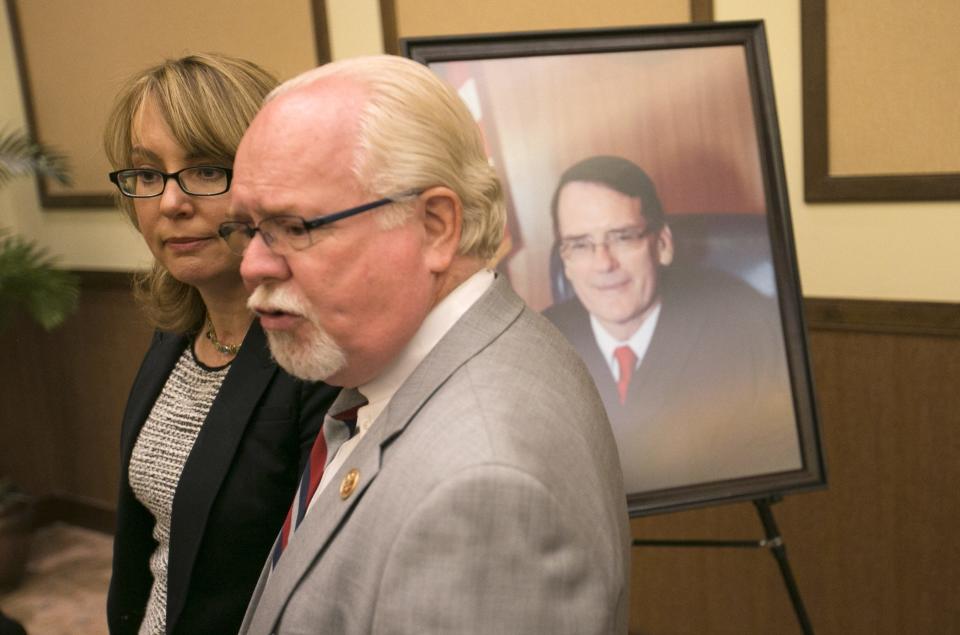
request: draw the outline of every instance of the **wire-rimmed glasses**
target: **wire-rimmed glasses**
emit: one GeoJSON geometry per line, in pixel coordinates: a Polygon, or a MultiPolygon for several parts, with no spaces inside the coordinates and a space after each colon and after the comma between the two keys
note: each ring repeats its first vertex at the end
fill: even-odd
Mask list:
{"type": "Polygon", "coordinates": [[[589,236],[580,236],[561,238],[559,245],[559,251],[562,259],[568,262],[577,264],[585,262],[592,258],[598,247],[603,246],[608,253],[616,257],[629,252],[639,247],[647,236],[660,227],[656,224],[652,224],[645,227],[633,226],[611,230],[605,233],[601,242],[596,242],[589,236]]]}

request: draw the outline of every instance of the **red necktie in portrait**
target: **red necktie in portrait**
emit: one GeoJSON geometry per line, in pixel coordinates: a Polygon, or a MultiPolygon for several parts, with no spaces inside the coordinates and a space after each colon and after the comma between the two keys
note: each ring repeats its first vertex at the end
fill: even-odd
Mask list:
{"type": "Polygon", "coordinates": [[[636,364],[637,358],[632,349],[628,346],[621,346],[614,350],[614,356],[618,363],[619,370],[618,391],[621,405],[625,404],[626,397],[632,375],[636,364]]]}

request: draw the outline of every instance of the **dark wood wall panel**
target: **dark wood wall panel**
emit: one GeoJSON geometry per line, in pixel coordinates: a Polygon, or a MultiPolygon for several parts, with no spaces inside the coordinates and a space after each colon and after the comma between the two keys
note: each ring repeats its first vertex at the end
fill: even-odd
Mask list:
{"type": "MultiPolygon", "coordinates": [[[[881,635],[960,632],[960,613],[955,596],[960,584],[960,547],[954,532],[960,521],[960,459],[960,305],[807,299],[809,338],[829,479],[827,490],[790,496],[773,508],[813,625],[819,635],[881,635]]],[[[67,519],[100,528],[109,527],[114,500],[120,415],[130,383],[149,340],[149,330],[130,298],[127,276],[119,274],[85,274],[80,310],[61,329],[48,334],[25,322],[0,335],[4,361],[0,369],[0,473],[11,474],[31,491],[49,497],[41,510],[43,519],[67,519]]],[[[773,557],[763,550],[634,547],[632,554],[631,632],[652,635],[699,633],[725,635],[800,633],[773,557]]],[[[636,519],[632,525],[636,538],[760,539],[763,531],[751,504],[737,504],[636,519]]]]}
{"type": "Polygon", "coordinates": [[[116,491],[120,419],[130,384],[149,342],[150,330],[132,301],[127,274],[81,274],[82,289],[79,310],[59,328],[48,333],[24,319],[0,335],[0,350],[5,351],[0,377],[0,473],[9,474],[35,494],[91,503],[94,507],[113,506],[116,491]]]}
{"type": "Polygon", "coordinates": [[[57,481],[55,459],[57,438],[53,423],[60,408],[59,392],[55,388],[60,382],[60,373],[45,362],[40,328],[21,320],[8,325],[0,337],[0,349],[3,361],[0,365],[0,475],[12,477],[23,487],[34,493],[43,494],[54,490],[57,481]]]}

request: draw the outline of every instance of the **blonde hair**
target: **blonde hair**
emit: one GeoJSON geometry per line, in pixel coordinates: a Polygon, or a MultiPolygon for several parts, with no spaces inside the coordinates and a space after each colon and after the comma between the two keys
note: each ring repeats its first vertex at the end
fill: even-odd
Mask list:
{"type": "MultiPolygon", "coordinates": [[[[266,101],[324,78],[338,75],[356,81],[370,92],[359,116],[359,136],[352,169],[358,181],[374,196],[381,197],[442,185],[455,191],[463,205],[462,235],[457,253],[489,260],[502,242],[506,216],[501,185],[487,158],[479,128],[465,104],[453,90],[423,65],[404,58],[385,55],[341,60],[313,69],[286,82],[272,91],[266,101]]],[[[390,207],[383,212],[387,223],[397,222],[410,208],[399,205],[391,218],[390,207]]]]}
{"type": "MultiPolygon", "coordinates": [[[[178,59],[165,61],[130,78],[116,98],[104,132],[104,145],[107,158],[115,170],[132,166],[132,140],[142,106],[148,100],[152,100],[164,118],[178,144],[189,154],[204,156],[227,165],[232,165],[238,145],[248,125],[258,111],[264,98],[277,83],[275,78],[252,62],[220,54],[195,54],[178,59]]],[[[206,309],[198,291],[193,287],[177,280],[158,262],[154,262],[152,270],[134,276],[134,295],[154,327],[183,334],[196,331],[203,325],[206,309]]],[[[137,221],[132,200],[117,193],[119,206],[137,228],[137,221]]]]}

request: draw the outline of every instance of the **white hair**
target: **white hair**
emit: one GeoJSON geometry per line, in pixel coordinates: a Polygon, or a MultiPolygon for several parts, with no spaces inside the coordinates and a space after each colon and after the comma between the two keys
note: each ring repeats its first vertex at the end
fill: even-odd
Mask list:
{"type": "MultiPolygon", "coordinates": [[[[463,206],[462,236],[457,253],[489,260],[502,242],[506,216],[501,185],[487,159],[480,130],[465,104],[453,90],[423,65],[401,57],[383,55],[342,60],[310,70],[278,86],[265,98],[267,102],[285,93],[307,86],[324,78],[340,76],[356,81],[370,92],[359,118],[359,133],[352,168],[359,183],[375,196],[385,197],[441,185],[450,188],[458,195],[463,206]]],[[[401,204],[384,211],[386,223],[399,222],[410,208],[401,204]]]]}

